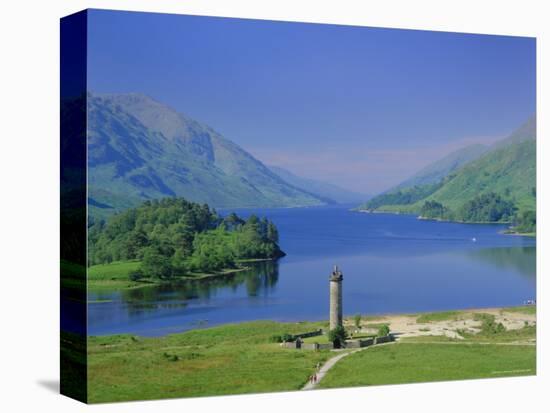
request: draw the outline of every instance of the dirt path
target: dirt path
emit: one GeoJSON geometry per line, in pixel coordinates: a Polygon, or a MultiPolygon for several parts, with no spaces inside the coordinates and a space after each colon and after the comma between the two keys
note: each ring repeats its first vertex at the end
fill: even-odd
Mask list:
{"type": "Polygon", "coordinates": [[[312,390],[316,388],[322,379],[333,366],[342,359],[347,356],[360,351],[368,350],[369,348],[382,346],[394,344],[396,342],[385,343],[356,349],[343,353],[333,357],[326,361],[324,365],[320,369],[317,373],[317,380],[314,384],[308,381],[302,390],[312,390]]]}
{"type": "Polygon", "coordinates": [[[317,380],[315,383],[311,383],[309,380],[306,384],[301,390],[311,390],[316,388],[318,384],[330,369],[339,361],[343,358],[349,355],[359,351],[368,349],[368,347],[363,347],[365,348],[361,348],[347,352],[342,353],[338,355],[327,360],[317,373],[317,380]]]}

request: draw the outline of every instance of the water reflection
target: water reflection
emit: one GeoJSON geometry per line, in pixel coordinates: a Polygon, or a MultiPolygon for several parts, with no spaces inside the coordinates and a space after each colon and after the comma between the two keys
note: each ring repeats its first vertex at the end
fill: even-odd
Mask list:
{"type": "Polygon", "coordinates": [[[89,292],[89,302],[99,304],[114,301],[121,301],[126,304],[126,308],[129,314],[138,314],[148,310],[167,310],[186,307],[188,301],[193,300],[208,301],[229,290],[236,293],[239,288],[244,287],[248,297],[267,296],[275,290],[279,277],[279,263],[272,261],[265,261],[247,264],[248,269],[236,273],[199,280],[182,281],[148,287],[125,290],[118,292],[89,292]]]}
{"type": "Polygon", "coordinates": [[[495,267],[500,270],[504,270],[513,269],[520,274],[529,278],[535,280],[536,276],[536,247],[502,247],[500,248],[485,248],[485,249],[469,251],[468,255],[474,259],[492,264],[495,267]]]}

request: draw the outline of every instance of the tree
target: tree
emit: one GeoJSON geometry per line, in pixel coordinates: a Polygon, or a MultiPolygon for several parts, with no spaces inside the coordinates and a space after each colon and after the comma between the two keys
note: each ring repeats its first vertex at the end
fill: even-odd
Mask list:
{"type": "Polygon", "coordinates": [[[356,328],[359,329],[361,328],[361,314],[356,314],[354,317],[354,323],[356,328]]]}
{"type": "Polygon", "coordinates": [[[329,341],[333,342],[335,348],[341,348],[345,343],[346,338],[347,340],[347,333],[344,327],[340,325],[333,329],[329,331],[328,336],[329,341]]]}
{"type": "Polygon", "coordinates": [[[378,329],[378,333],[377,335],[381,337],[387,336],[390,332],[390,329],[388,325],[386,324],[382,324],[378,329]]]}
{"type": "Polygon", "coordinates": [[[169,258],[161,254],[159,250],[153,247],[148,247],[145,251],[142,262],[141,266],[141,270],[144,275],[152,277],[161,279],[170,278],[172,275],[172,266],[169,258]]]}
{"type": "Polygon", "coordinates": [[[174,275],[183,275],[189,272],[190,266],[186,257],[186,252],[181,249],[177,249],[174,255],[171,260],[172,268],[174,275]]]}
{"type": "Polygon", "coordinates": [[[127,242],[126,241],[127,258],[130,259],[140,258],[139,255],[141,249],[148,245],[148,238],[146,233],[141,229],[133,229],[129,234],[127,242]]]}
{"type": "Polygon", "coordinates": [[[272,243],[278,243],[279,241],[279,236],[278,231],[274,223],[270,221],[267,226],[267,240],[271,242],[272,243]]]}
{"type": "Polygon", "coordinates": [[[522,210],[515,216],[515,225],[514,230],[521,233],[527,233],[536,231],[536,212],[533,210],[522,210]]]}
{"type": "Polygon", "coordinates": [[[444,205],[436,201],[425,201],[425,202],[421,209],[420,214],[422,217],[429,218],[439,218],[439,219],[447,217],[449,211],[444,205]]]}

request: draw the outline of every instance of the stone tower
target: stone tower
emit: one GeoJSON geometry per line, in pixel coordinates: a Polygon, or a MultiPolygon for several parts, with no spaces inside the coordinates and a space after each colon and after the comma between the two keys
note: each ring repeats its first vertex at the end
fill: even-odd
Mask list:
{"type": "Polygon", "coordinates": [[[329,327],[331,331],[338,326],[342,326],[342,285],[343,275],[336,265],[335,265],[332,272],[330,276],[330,322],[329,327]]]}

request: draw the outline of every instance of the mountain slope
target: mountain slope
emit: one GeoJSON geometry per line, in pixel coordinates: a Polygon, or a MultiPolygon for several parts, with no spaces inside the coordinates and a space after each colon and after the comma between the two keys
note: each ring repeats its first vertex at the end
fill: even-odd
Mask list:
{"type": "MultiPolygon", "coordinates": [[[[536,119],[532,118],[507,138],[494,144],[484,155],[448,175],[438,184],[423,185],[401,191],[401,202],[373,205],[370,209],[368,204],[362,208],[384,211],[392,211],[422,214],[426,212],[426,205],[433,210],[429,216],[447,219],[464,220],[469,215],[467,209],[476,207],[476,203],[490,202],[502,205],[510,205],[513,209],[521,211],[535,211],[536,204],[536,119]],[[412,193],[423,193],[417,198],[403,196],[412,193]]],[[[386,196],[385,200],[392,201],[390,197],[386,196]]]]}
{"type": "Polygon", "coordinates": [[[172,196],[180,196],[194,202],[206,203],[214,207],[281,207],[319,205],[325,201],[287,183],[248,153],[210,128],[199,123],[146,96],[137,94],[120,95],[88,95],[88,129],[89,197],[92,212],[101,215],[134,206],[144,200],[172,196]]]}
{"type": "Polygon", "coordinates": [[[469,164],[457,173],[455,177],[437,191],[427,198],[427,200],[435,200],[452,209],[458,208],[464,201],[484,193],[492,192],[500,195],[507,199],[514,200],[517,206],[535,208],[535,199],[533,195],[536,184],[535,173],[536,143],[532,141],[525,141],[520,143],[515,143],[505,147],[492,151],[480,159],[469,164]]]}
{"type": "Polygon", "coordinates": [[[270,165],[269,167],[271,170],[285,181],[296,187],[334,203],[342,204],[360,202],[368,198],[368,195],[360,194],[340,187],[336,185],[307,178],[300,177],[285,169],[277,166],[270,165]]]}
{"type": "Polygon", "coordinates": [[[419,171],[410,178],[397,185],[394,189],[399,189],[410,188],[414,186],[430,184],[436,183],[452,172],[458,169],[469,162],[482,156],[488,150],[487,146],[480,144],[474,144],[455,151],[449,154],[443,158],[427,166],[419,171]]]}

